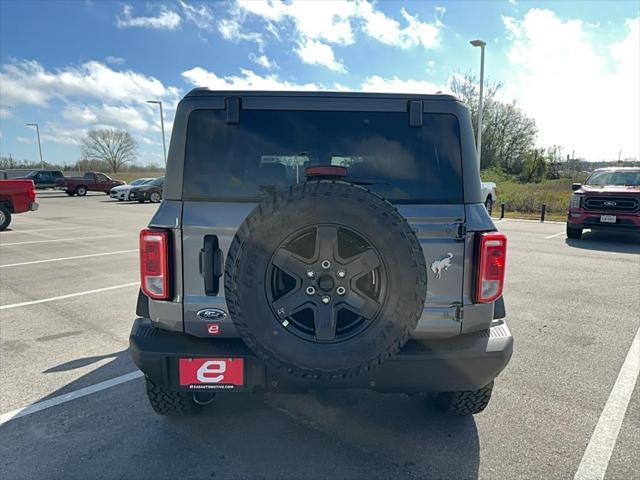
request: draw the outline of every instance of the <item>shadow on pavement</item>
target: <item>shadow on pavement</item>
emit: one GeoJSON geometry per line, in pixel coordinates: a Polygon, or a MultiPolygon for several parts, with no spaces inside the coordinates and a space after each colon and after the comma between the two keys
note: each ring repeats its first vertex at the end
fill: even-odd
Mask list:
{"type": "MultiPolygon", "coordinates": [[[[474,418],[446,416],[431,409],[422,398],[380,394],[366,391],[340,392],[341,401],[321,395],[265,395],[235,394],[218,395],[213,403],[198,416],[169,418],[156,415],[147,402],[142,379],[137,379],[0,425],[0,468],[5,478],[129,478],[152,479],[174,478],[209,479],[232,478],[267,479],[274,478],[364,478],[477,478],[479,465],[479,438],[474,418]]],[[[67,362],[46,371],[52,374],[77,369],[108,359],[112,360],[42,399],[58,396],[135,370],[126,349],[109,355],[94,356],[67,362]]]]}
{"type": "Polygon", "coordinates": [[[581,239],[565,239],[566,244],[572,247],[589,250],[623,253],[640,253],[640,234],[636,234],[629,232],[623,232],[593,231],[585,230],[581,239]]]}

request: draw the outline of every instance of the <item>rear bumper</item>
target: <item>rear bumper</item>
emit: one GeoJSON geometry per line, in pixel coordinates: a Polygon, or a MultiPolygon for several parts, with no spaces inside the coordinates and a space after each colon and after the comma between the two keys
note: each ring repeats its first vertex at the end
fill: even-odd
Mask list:
{"type": "Polygon", "coordinates": [[[36,202],[30,202],[29,206],[29,210],[32,211],[37,211],[39,207],[39,204],[36,202]]]}
{"type": "MultiPolygon", "coordinates": [[[[372,372],[321,386],[332,388],[364,388],[384,392],[409,393],[429,393],[479,389],[491,382],[505,367],[509,361],[513,351],[513,338],[506,324],[498,320],[491,329],[446,339],[430,340],[410,340],[396,356],[372,372]]],[[[215,339],[199,338],[184,334],[166,331],[155,327],[148,318],[137,318],[134,323],[130,337],[130,351],[134,364],[155,382],[173,390],[183,390],[178,383],[178,358],[243,358],[245,366],[245,386],[232,391],[255,392],[298,392],[318,388],[318,384],[307,380],[291,378],[257,358],[241,339],[215,339]]]]}
{"type": "Polygon", "coordinates": [[[603,230],[623,230],[640,231],[640,213],[636,212],[631,213],[611,212],[596,212],[581,210],[569,210],[567,218],[568,224],[573,228],[577,228],[603,230]],[[615,223],[607,223],[600,220],[601,215],[613,215],[617,218],[615,223]]]}

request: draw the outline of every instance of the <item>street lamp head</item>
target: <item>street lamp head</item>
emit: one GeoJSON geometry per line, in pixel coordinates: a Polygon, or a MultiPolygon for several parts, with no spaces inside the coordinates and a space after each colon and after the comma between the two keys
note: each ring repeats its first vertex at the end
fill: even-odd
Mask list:
{"type": "Polygon", "coordinates": [[[482,47],[486,46],[486,42],[483,41],[479,39],[474,40],[470,41],[470,44],[475,47],[482,47]]]}
{"type": "Polygon", "coordinates": [[[27,123],[26,126],[36,126],[37,128],[38,124],[34,123],[27,123]]]}
{"type": "Polygon", "coordinates": [[[161,104],[161,101],[153,100],[148,100],[145,102],[152,104],[161,104]]]}

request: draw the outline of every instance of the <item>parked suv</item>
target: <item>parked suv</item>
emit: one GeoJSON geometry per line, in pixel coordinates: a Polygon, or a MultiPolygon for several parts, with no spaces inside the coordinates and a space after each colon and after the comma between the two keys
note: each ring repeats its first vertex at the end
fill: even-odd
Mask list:
{"type": "Polygon", "coordinates": [[[580,239],[584,229],[599,230],[611,230],[640,232],[640,168],[631,168],[616,167],[596,169],[587,179],[584,184],[575,183],[571,186],[574,192],[571,197],[567,219],[566,232],[567,238],[580,239]]]}
{"type": "Polygon", "coordinates": [[[14,179],[25,179],[32,180],[34,184],[36,189],[56,188],[58,181],[64,181],[64,176],[62,172],[58,170],[33,170],[25,175],[24,177],[17,177],[14,179]]]}
{"type": "Polygon", "coordinates": [[[449,95],[400,95],[341,93],[223,92],[195,89],[180,102],[176,113],[166,172],[163,200],[149,225],[140,233],[141,289],[129,344],[133,361],[145,373],[147,396],[157,414],[172,415],[196,412],[217,393],[295,392],[318,389],[360,388],[410,394],[429,394],[439,410],[464,415],[479,413],[488,405],[495,379],[511,358],[513,339],[507,326],[502,296],[507,240],[496,229],[483,203],[477,159],[469,112],[465,106],[449,95]]]}

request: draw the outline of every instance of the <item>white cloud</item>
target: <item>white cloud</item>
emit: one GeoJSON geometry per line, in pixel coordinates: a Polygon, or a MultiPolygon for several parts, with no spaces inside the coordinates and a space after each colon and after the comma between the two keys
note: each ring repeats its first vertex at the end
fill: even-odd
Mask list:
{"type": "Polygon", "coordinates": [[[445,7],[435,6],[435,17],[432,22],[420,21],[417,15],[412,15],[403,7],[400,12],[406,25],[402,27],[399,21],[376,9],[374,4],[366,0],[359,0],[355,2],[344,0],[294,0],[288,3],[272,0],[238,0],[238,6],[246,12],[262,17],[271,25],[289,20],[294,24],[300,42],[309,39],[343,45],[354,44],[354,30],[359,26],[363,32],[372,38],[383,43],[404,48],[419,46],[430,48],[438,46],[440,30],[442,26],[440,19],[446,11],[445,7]]]}
{"type": "Polygon", "coordinates": [[[91,106],[67,105],[62,113],[63,118],[79,124],[84,124],[108,126],[113,128],[134,131],[145,131],[151,128],[150,122],[145,119],[146,109],[142,111],[136,108],[129,106],[117,106],[111,105],[91,106]]]}
{"type": "Polygon", "coordinates": [[[116,101],[126,103],[143,103],[150,98],[157,98],[170,101],[176,101],[179,94],[178,88],[165,86],[158,79],[130,70],[117,71],[97,61],[91,61],[76,67],[68,67],[54,71],[45,70],[41,64],[35,61],[25,60],[3,65],[0,71],[0,83],[2,87],[3,100],[12,104],[26,103],[41,106],[46,105],[51,98],[91,97],[106,101],[116,101]]]}
{"type": "Polygon", "coordinates": [[[134,27],[164,30],[175,30],[180,26],[182,19],[178,13],[168,9],[163,4],[160,8],[157,16],[147,16],[133,17],[133,6],[124,4],[122,13],[117,16],[116,22],[117,28],[130,28],[134,27]]]}
{"type": "Polygon", "coordinates": [[[105,63],[107,63],[113,65],[121,65],[125,63],[125,59],[121,57],[115,56],[108,56],[104,59],[105,63]]]}
{"type": "Polygon", "coordinates": [[[367,92],[390,93],[410,93],[421,94],[450,93],[450,90],[444,85],[438,85],[428,81],[411,79],[401,79],[396,76],[389,78],[384,78],[377,75],[374,75],[367,78],[360,86],[360,90],[367,92]]]}
{"type": "Polygon", "coordinates": [[[241,69],[241,75],[237,76],[232,75],[221,77],[200,67],[196,67],[182,73],[182,76],[196,87],[205,87],[215,90],[274,90],[278,91],[287,90],[326,90],[327,88],[321,84],[313,83],[298,84],[294,82],[284,81],[277,76],[272,74],[261,76],[248,69],[241,69]]]}
{"type": "Polygon", "coordinates": [[[301,60],[305,63],[321,65],[337,72],[346,73],[346,69],[343,63],[335,58],[333,50],[330,46],[319,41],[310,38],[306,38],[299,43],[296,52],[301,60]]]}
{"type": "Polygon", "coordinates": [[[13,115],[10,109],[9,108],[1,107],[0,108],[0,118],[4,118],[7,119],[12,118],[13,115]]]}
{"type": "Polygon", "coordinates": [[[299,91],[329,90],[334,91],[360,91],[386,93],[412,93],[431,94],[439,92],[450,93],[449,89],[445,86],[421,80],[409,79],[401,79],[397,77],[385,78],[376,75],[368,77],[356,89],[337,83],[330,85],[314,82],[301,84],[280,79],[276,74],[261,76],[248,69],[241,69],[241,74],[221,77],[200,67],[196,67],[182,73],[183,77],[196,87],[205,87],[215,90],[254,90],[299,91]]]}
{"type": "Polygon", "coordinates": [[[253,62],[267,69],[274,69],[279,67],[276,62],[265,55],[258,56],[252,53],[249,54],[249,59],[253,62]]]}
{"type": "Polygon", "coordinates": [[[263,38],[261,34],[254,32],[244,32],[242,24],[238,19],[223,19],[218,22],[218,30],[224,39],[235,42],[244,41],[253,41],[260,45],[263,45],[263,38]]]}
{"type": "Polygon", "coordinates": [[[576,155],[595,160],[616,158],[620,147],[624,155],[640,158],[638,135],[640,128],[640,95],[638,86],[640,82],[640,22],[639,18],[626,20],[623,39],[607,45],[593,35],[580,20],[562,21],[552,10],[530,9],[521,20],[503,16],[503,22],[510,36],[511,47],[508,52],[508,59],[511,65],[511,78],[506,79],[505,96],[517,99],[521,107],[536,119],[539,130],[539,144],[544,145],[558,144],[569,150],[575,149],[576,155]]]}
{"type": "Polygon", "coordinates": [[[428,71],[432,70],[435,66],[435,62],[434,60],[430,60],[426,62],[427,68],[428,71]]]}
{"type": "Polygon", "coordinates": [[[186,20],[192,23],[198,28],[209,31],[212,30],[213,20],[214,16],[210,8],[204,3],[195,6],[182,0],[178,0],[184,16],[186,20]]]}

